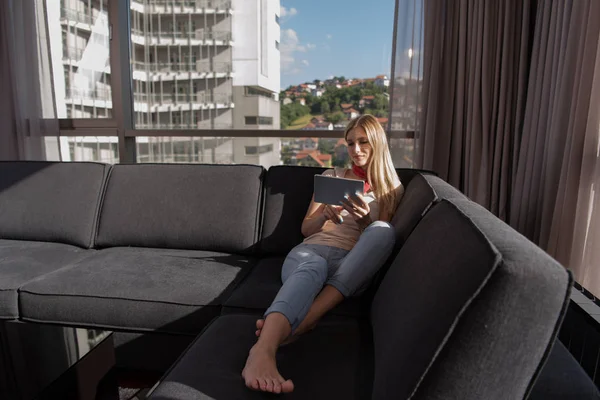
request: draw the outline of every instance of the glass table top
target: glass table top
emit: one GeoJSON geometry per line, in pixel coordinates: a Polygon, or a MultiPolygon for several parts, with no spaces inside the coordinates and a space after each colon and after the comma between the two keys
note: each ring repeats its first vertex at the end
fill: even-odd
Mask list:
{"type": "Polygon", "coordinates": [[[83,383],[89,385],[96,379],[102,378],[114,364],[114,350],[110,331],[83,329],[41,324],[0,321],[0,399],[13,400],[24,400],[55,397],[44,393],[54,393],[57,388],[64,387],[70,391],[81,392],[72,398],[86,398],[88,390],[83,383]],[[86,366],[85,359],[89,359],[86,366]]]}

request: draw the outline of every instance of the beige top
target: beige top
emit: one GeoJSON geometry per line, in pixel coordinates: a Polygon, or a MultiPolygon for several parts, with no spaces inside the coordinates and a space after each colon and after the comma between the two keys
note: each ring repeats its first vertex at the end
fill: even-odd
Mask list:
{"type": "MultiPolygon", "coordinates": [[[[308,237],[303,242],[307,244],[314,244],[330,246],[340,248],[347,250],[351,250],[357,242],[361,232],[356,222],[349,214],[346,210],[342,210],[341,215],[343,219],[343,223],[337,224],[327,220],[320,231],[308,237]]],[[[379,206],[372,191],[364,195],[365,201],[369,204],[371,220],[375,221],[379,219],[379,206]]],[[[344,177],[347,170],[348,169],[338,167],[324,171],[322,175],[340,177],[344,177]]]]}

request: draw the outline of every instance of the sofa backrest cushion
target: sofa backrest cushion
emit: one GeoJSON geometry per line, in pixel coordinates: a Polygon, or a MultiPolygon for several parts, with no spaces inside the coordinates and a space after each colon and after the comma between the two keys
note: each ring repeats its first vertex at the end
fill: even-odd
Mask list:
{"type": "MultiPolygon", "coordinates": [[[[265,194],[264,211],[260,250],[266,254],[285,255],[295,246],[300,243],[304,238],[301,232],[301,226],[313,194],[314,175],[322,173],[326,168],[292,166],[275,166],[268,170],[265,182],[265,194]]],[[[423,172],[415,169],[399,168],[395,169],[406,188],[413,178],[423,172]]],[[[411,221],[401,221],[402,228],[410,226],[411,221]]]]}
{"type": "Polygon", "coordinates": [[[396,251],[400,249],[423,216],[438,199],[435,192],[426,179],[422,174],[416,174],[405,188],[405,192],[390,223],[394,226],[396,234],[396,243],[395,245],[396,251]]]}
{"type": "Polygon", "coordinates": [[[443,201],[433,206],[416,227],[392,263],[374,297],[371,310],[371,321],[373,330],[375,370],[373,388],[373,398],[409,398],[416,388],[454,328],[456,322],[496,268],[500,260],[500,256],[496,249],[467,217],[449,202],[443,201]]]}
{"type": "Polygon", "coordinates": [[[407,187],[415,176],[422,175],[428,176],[429,175],[436,176],[434,172],[427,170],[411,168],[396,168],[396,171],[404,186],[407,187]]]}
{"type": "Polygon", "coordinates": [[[538,247],[479,205],[469,200],[451,200],[458,209],[475,224],[499,252],[502,258],[496,270],[480,293],[458,322],[455,329],[415,395],[414,399],[518,399],[527,398],[549,354],[570,301],[571,277],[567,270],[538,247]]]}
{"type": "Polygon", "coordinates": [[[313,194],[314,175],[321,174],[326,168],[291,166],[276,166],[269,168],[265,181],[265,196],[262,231],[260,246],[260,253],[281,255],[285,255],[295,246],[301,242],[304,238],[301,232],[301,226],[313,194]]]}
{"type": "Polygon", "coordinates": [[[433,189],[439,199],[448,199],[469,200],[466,196],[456,188],[437,176],[432,174],[425,174],[424,177],[428,183],[433,189]]]}
{"type": "Polygon", "coordinates": [[[95,163],[18,161],[13,162],[0,162],[0,238],[6,239],[57,242],[88,248],[92,246],[100,201],[110,165],[95,163]]]}
{"type": "Polygon", "coordinates": [[[264,170],[261,166],[228,165],[136,164],[132,165],[115,165],[111,171],[101,212],[97,241],[98,247],[130,246],[219,251],[238,253],[251,252],[257,240],[262,181],[264,170]]]}

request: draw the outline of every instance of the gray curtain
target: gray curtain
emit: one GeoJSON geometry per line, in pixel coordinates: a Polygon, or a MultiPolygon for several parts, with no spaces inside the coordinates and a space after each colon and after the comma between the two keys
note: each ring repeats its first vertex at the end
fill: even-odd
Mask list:
{"type": "Polygon", "coordinates": [[[596,294],[600,294],[600,252],[595,250],[600,232],[600,194],[599,115],[600,66],[600,0],[554,1],[550,0],[498,1],[458,0],[424,0],[424,45],[423,110],[416,151],[417,165],[432,170],[510,224],[566,266],[574,269],[576,278],[588,285],[596,294]]]}
{"type": "Polygon", "coordinates": [[[600,240],[600,39],[596,51],[596,58],[593,82],[591,87],[590,112],[588,116],[585,137],[576,209],[574,234],[569,266],[573,271],[577,280],[585,287],[592,291],[596,296],[600,297],[600,250],[598,244],[600,240]]]}
{"type": "Polygon", "coordinates": [[[539,1],[535,23],[535,31],[527,101],[521,138],[516,138],[520,144],[515,150],[514,180],[510,224],[545,249],[559,261],[568,266],[570,261],[584,154],[584,149],[596,153],[596,148],[589,148],[590,143],[586,144],[586,135],[590,105],[600,30],[600,2],[596,0],[580,0],[576,1],[539,1]]]}
{"type": "Polygon", "coordinates": [[[514,153],[519,141],[527,89],[531,51],[531,22],[535,8],[535,0],[432,0],[424,2],[424,50],[423,111],[416,146],[417,166],[435,171],[444,179],[504,220],[508,219],[514,153]]]}
{"type": "Polygon", "coordinates": [[[49,39],[47,33],[47,22],[45,12],[45,0],[2,0],[0,4],[0,88],[0,160],[45,160],[48,154],[59,155],[57,138],[59,131],[58,121],[56,115],[53,88],[49,39]],[[56,137],[48,138],[48,134],[56,137]]]}

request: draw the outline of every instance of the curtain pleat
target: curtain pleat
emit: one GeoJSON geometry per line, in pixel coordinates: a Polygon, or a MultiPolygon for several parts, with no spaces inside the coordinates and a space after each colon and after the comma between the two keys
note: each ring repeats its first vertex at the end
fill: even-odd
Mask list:
{"type": "Polygon", "coordinates": [[[45,160],[47,154],[58,154],[58,140],[59,129],[53,93],[50,48],[45,11],[45,0],[5,0],[0,3],[0,65],[2,77],[2,91],[0,91],[0,107],[2,111],[0,122],[0,159],[19,160],[45,160]],[[49,135],[53,135],[55,140],[46,140],[49,135]],[[57,148],[50,149],[46,147],[52,145],[57,148]]]}
{"type": "Polygon", "coordinates": [[[508,219],[514,165],[513,158],[518,151],[515,131],[521,128],[527,88],[528,67],[531,54],[529,24],[523,21],[529,18],[535,3],[531,1],[493,1],[457,0],[459,1],[425,1],[423,103],[424,107],[416,150],[417,165],[435,171],[450,183],[503,219],[508,219]]]}

